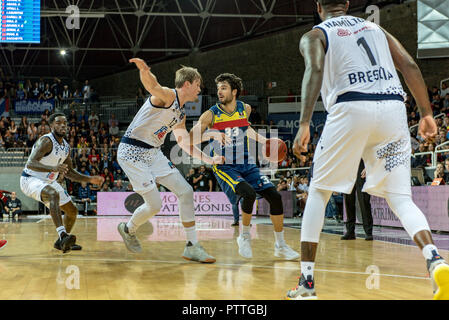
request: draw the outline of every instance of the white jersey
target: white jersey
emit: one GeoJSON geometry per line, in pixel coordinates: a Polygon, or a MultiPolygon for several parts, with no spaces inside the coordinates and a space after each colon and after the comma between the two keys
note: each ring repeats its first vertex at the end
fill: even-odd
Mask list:
{"type": "MultiPolygon", "coordinates": [[[[56,166],[62,163],[66,160],[69,155],[70,150],[70,146],[64,138],[62,143],[60,145],[52,133],[50,133],[43,136],[44,137],[48,137],[52,142],[52,149],[50,153],[42,158],[39,162],[44,165],[51,166],[56,166]]],[[[33,177],[38,178],[46,182],[52,182],[56,180],[59,176],[59,172],[40,172],[34,171],[30,169],[25,166],[24,173],[25,173],[33,177]]],[[[33,151],[36,145],[36,143],[33,147],[33,151]]]]}
{"type": "Polygon", "coordinates": [[[154,147],[160,147],[164,142],[166,135],[172,131],[174,126],[181,122],[185,116],[184,108],[181,108],[176,90],[175,89],[176,98],[169,108],[154,106],[151,103],[151,97],[149,97],[140,109],[129,126],[124,136],[130,138],[142,141],[154,147]]]}
{"type": "Polygon", "coordinates": [[[340,16],[329,19],[314,27],[320,29],[325,33],[327,41],[324,69],[324,74],[321,92],[324,105],[327,110],[341,99],[344,93],[345,101],[372,100],[369,95],[394,95],[397,100],[401,99],[406,96],[395,68],[385,33],[378,25],[360,18],[349,16],[340,16]],[[365,98],[360,98],[361,94],[365,98]]]}

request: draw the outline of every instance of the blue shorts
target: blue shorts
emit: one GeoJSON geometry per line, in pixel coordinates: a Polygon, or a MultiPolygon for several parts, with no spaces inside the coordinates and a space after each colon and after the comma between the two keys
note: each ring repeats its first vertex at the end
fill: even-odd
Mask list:
{"type": "Polygon", "coordinates": [[[213,172],[222,190],[227,196],[231,204],[236,204],[240,197],[235,193],[235,187],[241,182],[245,181],[252,186],[255,191],[258,192],[274,186],[267,176],[261,175],[259,168],[254,164],[240,164],[236,165],[225,165],[213,166],[213,172]]]}

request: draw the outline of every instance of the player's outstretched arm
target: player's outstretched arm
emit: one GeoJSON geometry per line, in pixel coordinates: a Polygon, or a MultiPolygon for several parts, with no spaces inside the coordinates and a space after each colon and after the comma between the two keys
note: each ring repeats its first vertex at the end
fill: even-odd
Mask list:
{"type": "Polygon", "coordinates": [[[52,141],[47,137],[42,137],[37,141],[33,150],[28,159],[27,164],[27,168],[39,172],[58,172],[64,175],[68,170],[67,164],[60,164],[56,166],[50,166],[40,163],[40,160],[51,152],[53,147],[52,141]]]}
{"type": "Polygon", "coordinates": [[[90,183],[100,185],[102,185],[105,179],[101,176],[89,176],[81,174],[74,169],[72,164],[72,160],[70,156],[68,156],[64,163],[68,166],[68,171],[65,175],[68,179],[72,181],[81,183],[82,182],[90,183]]]}
{"type": "Polygon", "coordinates": [[[186,152],[193,157],[199,159],[204,162],[211,165],[216,164],[220,164],[224,163],[224,157],[218,156],[212,158],[204,153],[194,144],[192,144],[192,140],[188,131],[185,126],[185,118],[182,122],[175,126],[173,132],[175,136],[177,142],[180,147],[186,152]]]}
{"type": "Polygon", "coordinates": [[[137,58],[133,58],[128,61],[132,63],[135,63],[140,72],[140,78],[142,83],[147,91],[152,95],[162,100],[166,104],[171,104],[176,97],[174,92],[170,89],[166,87],[162,87],[158,82],[156,76],[150,71],[150,67],[141,59],[137,58]]]}

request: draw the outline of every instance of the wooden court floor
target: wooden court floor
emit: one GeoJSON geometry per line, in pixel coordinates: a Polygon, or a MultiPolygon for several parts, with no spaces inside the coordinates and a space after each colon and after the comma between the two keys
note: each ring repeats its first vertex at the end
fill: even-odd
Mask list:
{"type": "MultiPolygon", "coordinates": [[[[143,247],[143,253],[133,254],[127,251],[116,229],[118,222],[127,221],[126,217],[101,217],[97,218],[79,218],[72,233],[76,235],[83,250],[64,254],[52,248],[57,235],[50,218],[36,222],[24,222],[20,223],[0,222],[0,237],[9,240],[8,245],[0,251],[0,299],[43,299],[108,299],[231,300],[279,300],[284,298],[286,291],[296,285],[299,272],[299,261],[284,261],[273,256],[274,235],[271,225],[252,223],[253,259],[247,260],[239,256],[235,239],[238,235],[237,229],[230,226],[232,220],[219,217],[197,217],[197,227],[200,241],[207,251],[218,259],[215,264],[202,264],[186,261],[181,257],[185,243],[183,230],[177,217],[156,217],[140,228],[138,235],[143,247]]],[[[416,247],[377,241],[370,242],[360,239],[353,241],[340,241],[340,236],[322,233],[317,259],[315,276],[318,299],[349,299],[353,300],[378,299],[432,299],[432,292],[423,257],[416,247]]],[[[286,228],[285,237],[288,244],[299,252],[299,229],[286,228]]],[[[446,259],[449,252],[442,250],[442,254],[446,259]]]]}

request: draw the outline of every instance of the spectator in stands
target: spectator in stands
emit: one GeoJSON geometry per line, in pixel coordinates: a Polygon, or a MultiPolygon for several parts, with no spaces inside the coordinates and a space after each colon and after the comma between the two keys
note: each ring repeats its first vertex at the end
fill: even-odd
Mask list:
{"type": "Polygon", "coordinates": [[[115,137],[117,137],[119,133],[119,128],[117,127],[115,122],[113,122],[109,129],[109,132],[110,136],[115,137]]]}
{"type": "Polygon", "coordinates": [[[96,130],[96,132],[98,132],[99,124],[99,118],[97,114],[96,116],[95,110],[94,112],[92,109],[91,114],[88,119],[88,123],[90,128],[96,130]]]}
{"type": "Polygon", "coordinates": [[[444,96],[443,105],[443,107],[442,112],[446,114],[447,116],[449,113],[449,93],[444,96]]]}
{"type": "MultiPolygon", "coordinates": [[[[416,167],[425,167],[427,164],[427,155],[417,155],[414,157],[413,166],[416,167]]],[[[428,152],[427,151],[427,150],[424,143],[420,143],[418,153],[428,152]]]]}
{"type": "Polygon", "coordinates": [[[449,95],[449,87],[448,87],[446,82],[443,82],[442,84],[441,91],[440,93],[441,97],[445,97],[448,93],[449,95]]]}
{"type": "Polygon", "coordinates": [[[193,188],[197,191],[203,191],[203,192],[207,191],[212,192],[213,183],[212,180],[211,175],[206,171],[206,167],[202,164],[199,171],[196,175],[193,180],[194,185],[196,185],[196,188],[193,188]]]}
{"type": "Polygon", "coordinates": [[[113,113],[112,112],[110,119],[108,121],[108,126],[111,127],[114,123],[117,127],[119,126],[119,122],[116,118],[116,115],[113,113]]]}
{"type": "Polygon", "coordinates": [[[288,183],[286,179],[282,179],[277,186],[277,190],[278,192],[281,191],[288,191],[289,187],[288,183]]]}
{"type": "Polygon", "coordinates": [[[11,120],[10,124],[8,128],[9,131],[13,137],[14,141],[17,141],[19,135],[18,128],[15,123],[15,121],[11,120]]]}
{"type": "Polygon", "coordinates": [[[133,189],[133,187],[131,183],[128,183],[126,191],[129,192],[134,192],[133,189]]]}
{"type": "Polygon", "coordinates": [[[120,167],[116,168],[118,169],[114,169],[113,168],[114,172],[113,174],[114,180],[119,180],[119,179],[123,181],[127,181],[128,179],[126,175],[124,173],[120,167]]]}
{"type": "Polygon", "coordinates": [[[108,176],[105,180],[105,181],[102,186],[100,191],[103,192],[107,192],[111,191],[110,184],[111,186],[111,183],[109,178],[108,176]]]}
{"type": "Polygon", "coordinates": [[[97,103],[99,102],[99,98],[97,93],[92,86],[90,89],[89,100],[88,98],[89,103],[97,103]]]}
{"type": "Polygon", "coordinates": [[[85,80],[85,85],[84,85],[82,90],[83,96],[83,102],[86,103],[87,103],[90,97],[90,88],[89,81],[87,80],[85,80]]]}
{"type": "Polygon", "coordinates": [[[45,120],[46,124],[48,125],[50,115],[51,115],[49,110],[47,108],[41,116],[41,120],[45,120]]]}
{"type": "Polygon", "coordinates": [[[196,168],[190,168],[189,172],[188,173],[185,178],[186,178],[186,180],[192,187],[193,189],[195,185],[193,181],[194,181],[194,178],[196,174],[195,169],[196,168]]]}
{"type": "Polygon", "coordinates": [[[444,175],[445,177],[444,170],[445,169],[443,165],[443,164],[439,162],[436,167],[435,171],[434,172],[434,179],[436,179],[440,178],[444,180],[444,175]]]}
{"type": "Polygon", "coordinates": [[[442,99],[441,99],[439,94],[434,94],[432,98],[432,104],[433,112],[434,116],[435,116],[441,113],[443,108],[443,103],[442,99]]]}
{"type": "Polygon", "coordinates": [[[254,106],[251,106],[251,112],[249,118],[249,122],[252,124],[259,124],[261,120],[261,117],[257,110],[254,106]]]}
{"type": "Polygon", "coordinates": [[[16,92],[16,99],[19,100],[24,100],[28,98],[28,96],[26,90],[24,88],[23,83],[19,83],[18,90],[16,92]]]}
{"type": "MultiPolygon", "coordinates": [[[[113,170],[112,166],[112,162],[108,154],[103,152],[99,167],[103,169],[103,170],[108,168],[109,174],[113,174],[109,171],[111,171],[113,170]]],[[[111,175],[111,180],[114,181],[113,175],[112,177],[111,175]]]]}
{"type": "Polygon", "coordinates": [[[41,76],[38,84],[39,89],[42,91],[44,91],[45,85],[45,83],[42,77],[41,76]]]}
{"type": "Polygon", "coordinates": [[[69,123],[74,124],[76,124],[77,119],[76,112],[73,108],[70,112],[70,113],[67,119],[69,123]]]}
{"type": "Polygon", "coordinates": [[[77,197],[76,201],[83,204],[84,212],[81,214],[86,215],[87,215],[88,211],[89,204],[90,204],[92,200],[92,196],[90,188],[87,184],[86,182],[82,182],[78,189],[77,197]]]}
{"type": "Polygon", "coordinates": [[[22,213],[22,206],[21,202],[16,196],[16,192],[12,191],[11,194],[10,198],[7,201],[5,206],[5,210],[7,214],[8,214],[10,218],[15,218],[16,214],[18,218],[18,216],[22,213]]]}
{"type": "Polygon", "coordinates": [[[68,85],[64,85],[63,89],[61,93],[61,98],[62,98],[61,102],[63,106],[63,109],[68,109],[71,102],[72,94],[69,89],[68,85]]]}
{"type": "Polygon", "coordinates": [[[31,92],[31,98],[38,100],[43,99],[43,91],[40,90],[38,86],[38,82],[35,82],[34,86],[31,92]]]}
{"type": "MultiPolygon", "coordinates": [[[[90,175],[87,165],[84,161],[83,163],[82,161],[81,166],[79,170],[80,173],[86,175],[90,175]]],[[[92,170],[91,170],[92,172],[94,171],[92,170]]]]}
{"type": "Polygon", "coordinates": [[[113,175],[109,170],[107,167],[105,167],[100,175],[101,176],[105,179],[105,182],[108,178],[109,180],[109,185],[111,186],[114,181],[113,175]]]}
{"type": "Polygon", "coordinates": [[[44,100],[46,100],[53,99],[54,97],[54,96],[50,88],[50,85],[48,84],[46,84],[43,91],[42,95],[44,100]]]}
{"type": "Polygon", "coordinates": [[[117,179],[119,180],[116,180],[115,185],[112,189],[113,192],[125,192],[126,190],[125,186],[123,184],[121,179],[117,179]]]}
{"type": "Polygon", "coordinates": [[[78,118],[78,122],[81,123],[83,121],[87,123],[89,118],[88,115],[87,115],[85,110],[83,110],[82,109],[81,114],[78,118]]]}
{"type": "Polygon", "coordinates": [[[94,167],[98,168],[99,166],[100,160],[100,156],[97,152],[95,148],[91,148],[91,151],[88,157],[89,161],[89,163],[90,167],[94,167]]]}

